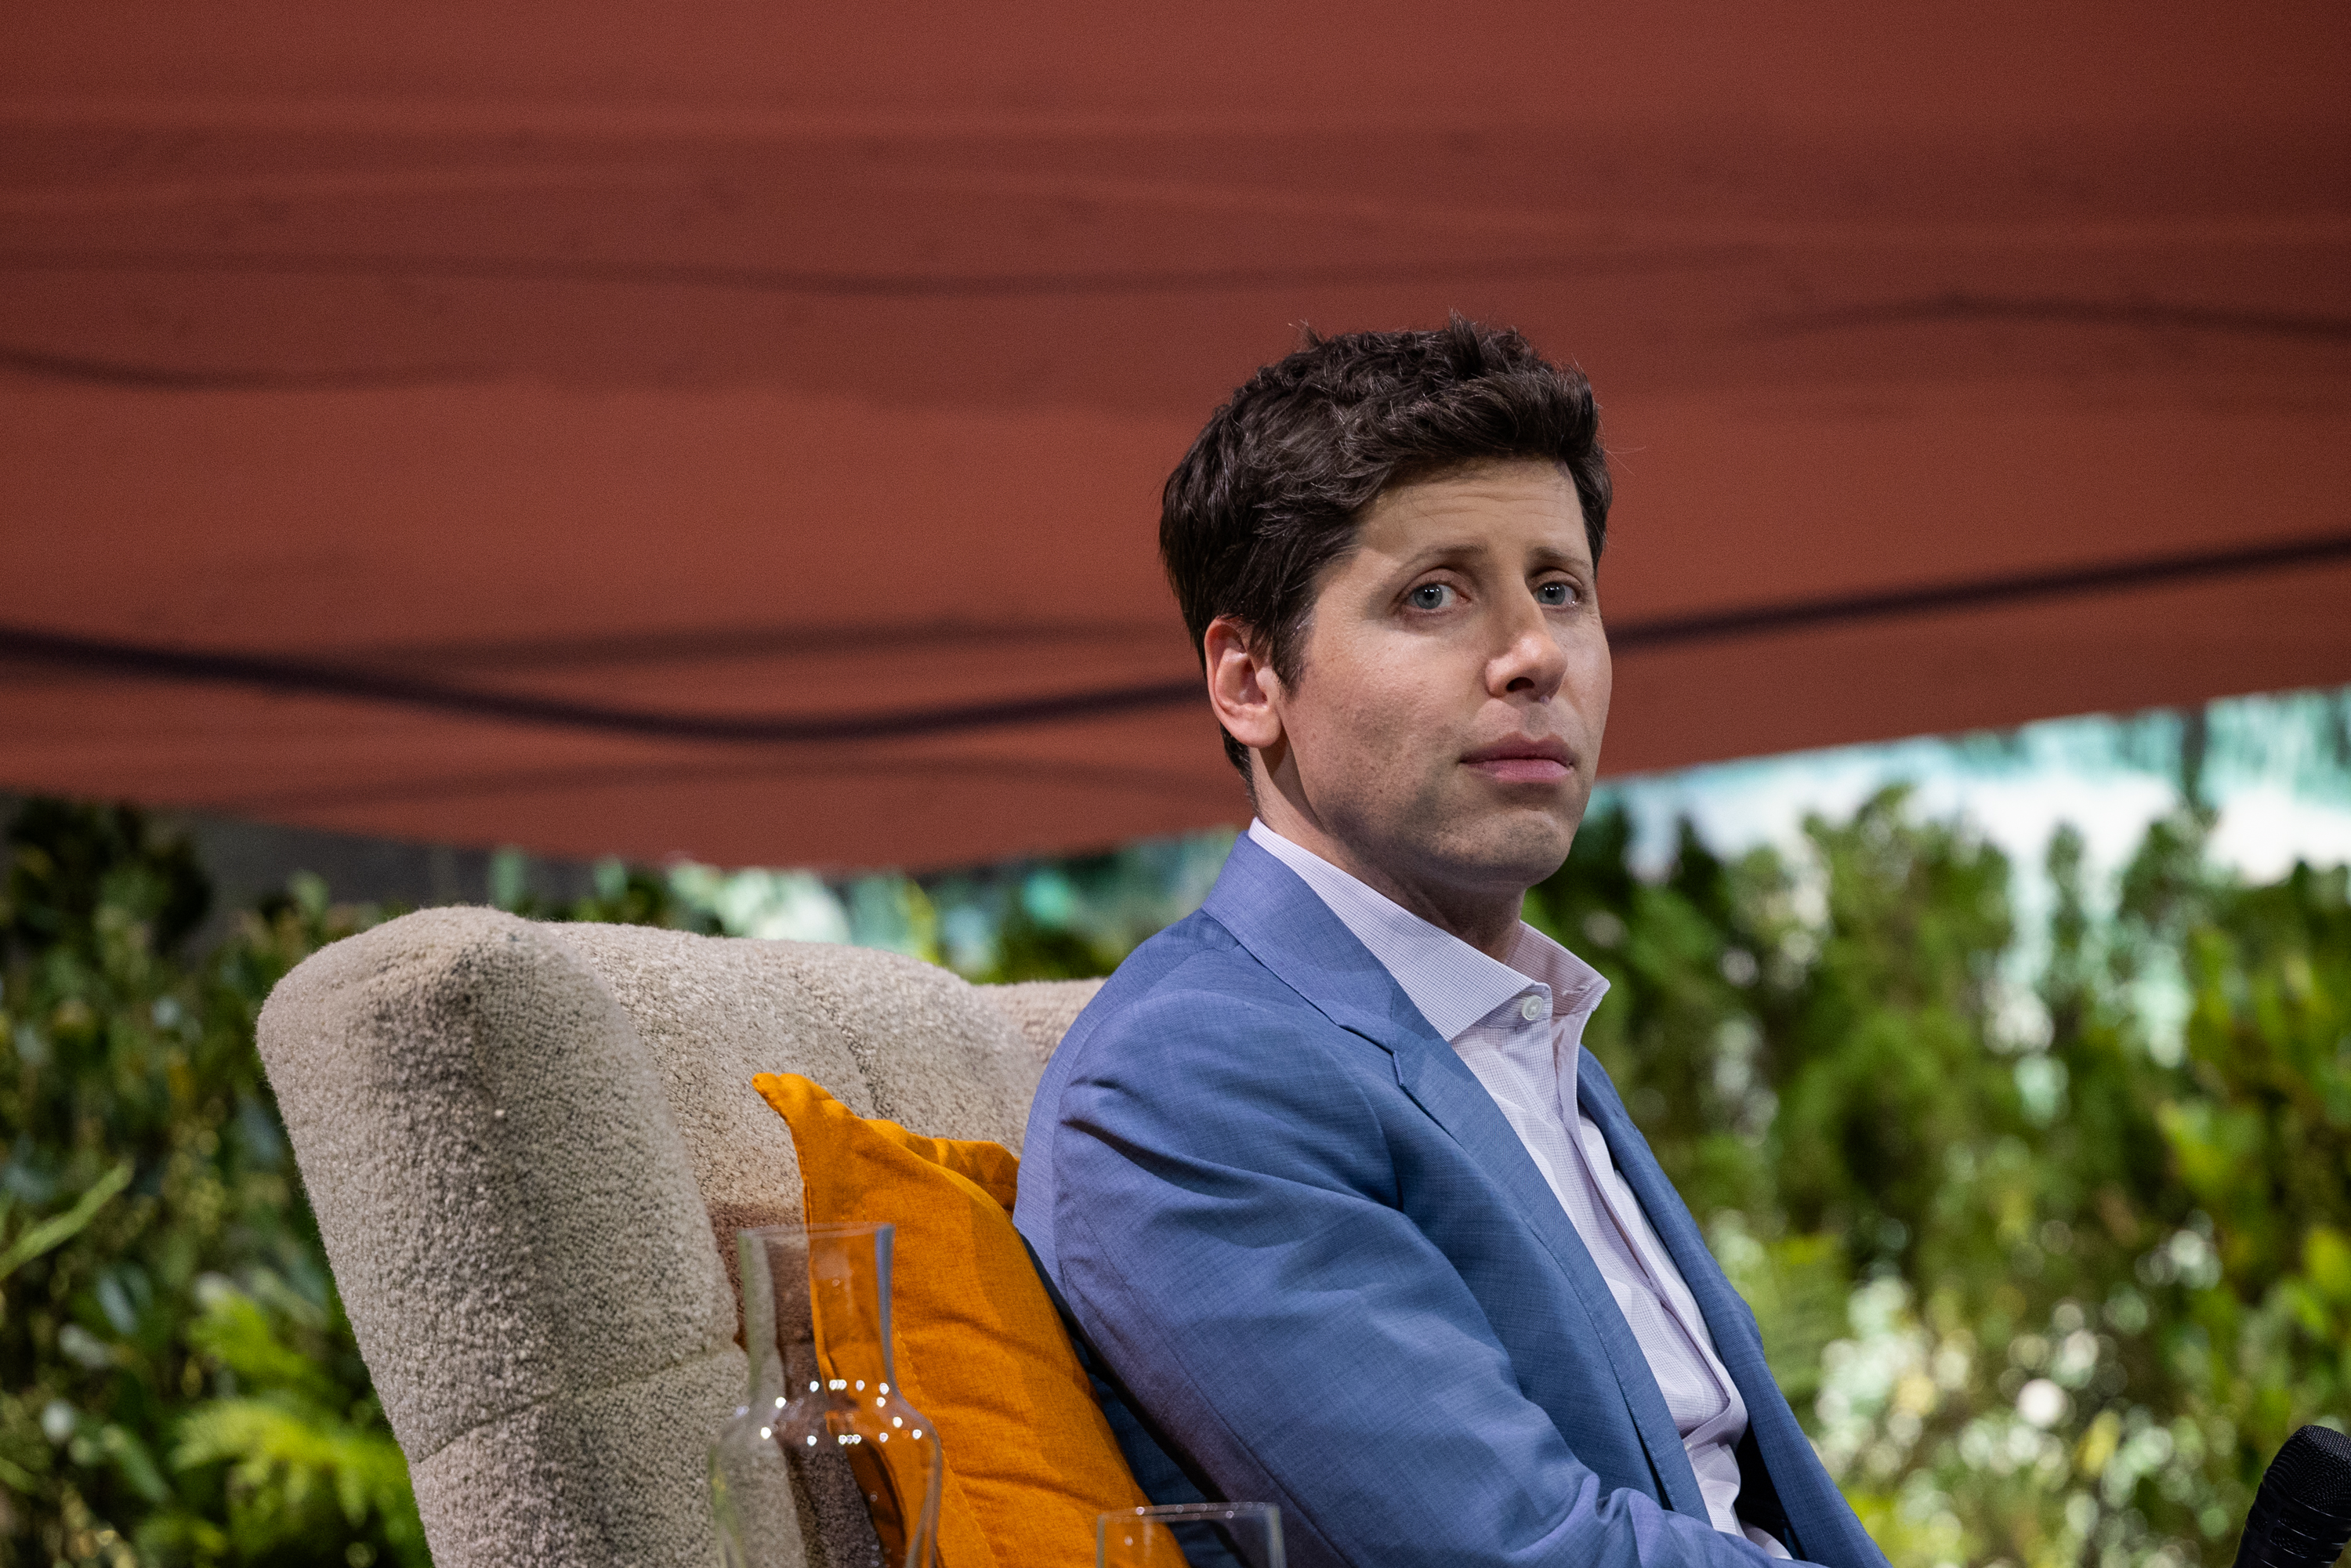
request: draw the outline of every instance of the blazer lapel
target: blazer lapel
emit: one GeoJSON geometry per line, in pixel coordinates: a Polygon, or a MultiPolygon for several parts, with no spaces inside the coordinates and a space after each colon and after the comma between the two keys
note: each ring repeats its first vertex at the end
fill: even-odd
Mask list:
{"type": "Polygon", "coordinates": [[[1245,836],[1238,841],[1204,908],[1270,970],[1342,1028],[1366,1039],[1392,1055],[1398,1086],[1451,1136],[1528,1225],[1571,1283],[1587,1322],[1562,1326],[1564,1333],[1585,1332],[1601,1342],[1668,1507],[1704,1519],[1707,1510],[1685,1448],[1644,1354],[1572,1222],[1489,1092],[1405,996],[1392,976],[1297,875],[1245,836]]]}
{"type": "Polygon", "coordinates": [[[1861,1527],[1814,1453],[1768,1367],[1754,1319],[1708,1250],[1686,1206],[1666,1177],[1597,1061],[1582,1053],[1578,1077],[1579,1103],[1601,1130],[1615,1162],[1692,1292],[1724,1364],[1747,1406],[1752,1458],[1763,1471],[1786,1529],[1785,1542],[1799,1559],[1852,1568],[1885,1568],[1886,1559],[1861,1527]]]}
{"type": "MultiPolygon", "coordinates": [[[[1688,1210],[1665,1176],[1597,1061],[1585,1051],[1579,1055],[1578,1103],[1601,1130],[1614,1159],[1688,1287],[1709,1332],[1717,1354],[1740,1393],[1748,1412],[1750,1438],[1756,1443],[1759,1459],[1780,1454],[1811,1455],[1810,1447],[1771,1373],[1752,1314],[1730,1285],[1702,1239],[1688,1210]]],[[[1814,1479],[1808,1467],[1800,1475],[1769,1465],[1770,1478],[1786,1523],[1792,1529],[1816,1511],[1803,1508],[1805,1483],[1814,1479]]]]}
{"type": "MultiPolygon", "coordinates": [[[[1448,1045],[1430,1035],[1435,1050],[1416,1041],[1394,1051],[1399,1086],[1447,1132],[1510,1201],[1569,1280],[1586,1321],[1582,1327],[1600,1341],[1668,1507],[1706,1519],[1706,1504],[1677,1429],[1642,1349],[1573,1223],[1490,1095],[1448,1045]]],[[[1578,1325],[1562,1324],[1562,1332],[1574,1333],[1578,1325]]]]}
{"type": "Polygon", "coordinates": [[[1725,1366],[1740,1383],[1741,1395],[1752,1407],[1745,1372],[1759,1370],[1768,1385],[1770,1378],[1751,1318],[1704,1243],[1693,1219],[1618,1099],[1603,1069],[1588,1051],[1579,1052],[1578,1103],[1602,1132],[1616,1166],[1634,1193],[1696,1300],[1725,1366]]]}

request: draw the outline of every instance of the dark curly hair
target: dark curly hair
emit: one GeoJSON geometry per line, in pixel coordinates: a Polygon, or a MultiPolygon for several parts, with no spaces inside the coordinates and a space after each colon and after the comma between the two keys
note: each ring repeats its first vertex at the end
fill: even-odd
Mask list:
{"type": "MultiPolygon", "coordinates": [[[[1160,537],[1162,559],[1203,667],[1205,630],[1219,615],[1234,616],[1264,640],[1271,666],[1285,683],[1297,682],[1318,577],[1352,549],[1362,514],[1386,487],[1483,460],[1523,458],[1556,462],[1575,486],[1594,563],[1604,548],[1611,488],[1592,390],[1580,370],[1549,363],[1516,329],[1490,328],[1453,316],[1443,329],[1351,333],[1322,340],[1308,329],[1300,350],[1257,372],[1207,423],[1165,486],[1160,537]]],[[[1247,780],[1248,749],[1227,733],[1224,749],[1247,780]]]]}

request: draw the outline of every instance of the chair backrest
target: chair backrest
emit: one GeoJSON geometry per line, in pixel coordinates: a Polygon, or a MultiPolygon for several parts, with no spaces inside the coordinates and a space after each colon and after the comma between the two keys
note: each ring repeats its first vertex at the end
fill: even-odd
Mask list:
{"type": "Polygon", "coordinates": [[[423,910],[320,951],[287,977],[262,1012],[258,1040],[349,1314],[412,1476],[436,1563],[705,1564],[716,1561],[706,1501],[705,1449],[718,1422],[739,1403],[747,1374],[719,1237],[798,1215],[801,1185],[789,1132],[749,1087],[758,1071],[804,1072],[862,1114],[888,1116],[926,1134],[997,1140],[1016,1151],[1041,1064],[1098,982],[975,988],[948,972],[891,954],[831,946],[709,938],[639,927],[537,924],[483,908],[423,910]]]}

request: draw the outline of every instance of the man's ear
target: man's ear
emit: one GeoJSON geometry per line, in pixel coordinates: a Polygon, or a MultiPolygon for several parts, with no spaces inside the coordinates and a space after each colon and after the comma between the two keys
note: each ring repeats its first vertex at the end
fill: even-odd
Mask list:
{"type": "Polygon", "coordinates": [[[1219,616],[1211,622],[1202,636],[1209,698],[1220,724],[1239,743],[1259,752],[1278,745],[1283,737],[1283,725],[1277,705],[1285,694],[1270,661],[1270,648],[1245,623],[1231,616],[1219,616]]]}

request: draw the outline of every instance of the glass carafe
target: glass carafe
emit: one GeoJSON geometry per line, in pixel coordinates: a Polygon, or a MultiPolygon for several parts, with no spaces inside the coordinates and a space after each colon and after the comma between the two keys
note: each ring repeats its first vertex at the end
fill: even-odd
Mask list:
{"type": "Polygon", "coordinates": [[[731,1568],[760,1568],[804,1561],[831,1568],[933,1568],[943,1465],[937,1433],[901,1393],[892,1349],[890,1299],[893,1228],[887,1224],[768,1227],[738,1231],[743,1330],[750,1376],[746,1402],[724,1426],[711,1449],[711,1486],[723,1561],[731,1568]],[[844,1504],[861,1504],[872,1516],[872,1536],[840,1517],[844,1504]]]}

